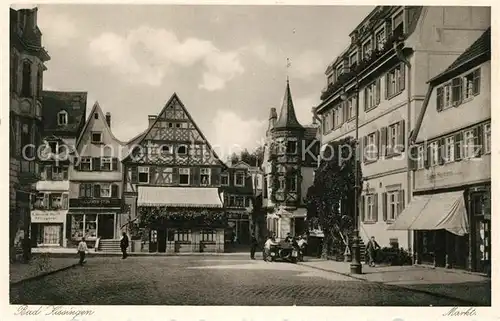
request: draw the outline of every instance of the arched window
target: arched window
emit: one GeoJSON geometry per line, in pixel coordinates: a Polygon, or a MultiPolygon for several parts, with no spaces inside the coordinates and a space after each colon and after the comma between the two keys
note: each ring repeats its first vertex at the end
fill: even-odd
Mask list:
{"type": "Polygon", "coordinates": [[[184,145],[180,145],[179,147],[178,145],[177,152],[178,154],[183,155],[187,154],[187,147],[184,145]]]}
{"type": "Polygon", "coordinates": [[[67,125],[68,121],[68,116],[67,112],[63,110],[64,111],[60,111],[57,115],[57,124],[61,126],[63,125],[67,125]]]}
{"type": "Polygon", "coordinates": [[[23,97],[31,97],[32,95],[32,91],[31,82],[32,84],[31,75],[31,62],[29,61],[25,61],[23,62],[22,83],[22,92],[21,92],[23,97]]]}

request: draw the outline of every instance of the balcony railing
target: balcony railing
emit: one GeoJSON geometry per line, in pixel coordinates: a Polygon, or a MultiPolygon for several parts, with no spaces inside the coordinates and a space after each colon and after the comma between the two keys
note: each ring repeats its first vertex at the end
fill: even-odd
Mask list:
{"type": "Polygon", "coordinates": [[[388,52],[393,48],[393,43],[400,40],[404,39],[404,34],[398,29],[388,37],[382,49],[372,49],[371,54],[358,62],[352,65],[349,72],[341,74],[334,83],[329,84],[325,90],[321,94],[321,100],[323,101],[328,99],[334,94],[342,87],[358,75],[362,73],[370,66],[374,63],[381,57],[388,52]]]}

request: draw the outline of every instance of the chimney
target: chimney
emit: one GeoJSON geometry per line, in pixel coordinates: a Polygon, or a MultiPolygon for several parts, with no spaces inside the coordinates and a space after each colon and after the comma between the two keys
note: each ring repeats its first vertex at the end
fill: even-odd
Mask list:
{"type": "Polygon", "coordinates": [[[151,126],[155,121],[157,117],[156,115],[148,115],[149,126],[151,126]]]}
{"type": "Polygon", "coordinates": [[[105,116],[106,122],[109,127],[111,127],[111,116],[110,112],[107,112],[105,116]]]}

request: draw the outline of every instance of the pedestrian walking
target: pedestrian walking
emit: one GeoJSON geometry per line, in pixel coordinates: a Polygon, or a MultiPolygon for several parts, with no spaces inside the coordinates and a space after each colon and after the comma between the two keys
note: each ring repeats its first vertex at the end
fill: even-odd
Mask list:
{"type": "Polygon", "coordinates": [[[264,245],[264,249],[263,253],[264,261],[268,262],[268,258],[272,255],[270,255],[271,251],[271,246],[273,245],[277,245],[277,244],[272,236],[268,236],[267,240],[264,245]]]}
{"type": "Polygon", "coordinates": [[[129,245],[129,240],[127,235],[126,232],[123,232],[122,237],[120,241],[120,246],[122,253],[122,259],[126,259],[127,257],[127,249],[129,245]]]}
{"type": "Polygon", "coordinates": [[[85,237],[82,237],[82,238],[78,245],[77,251],[79,255],[79,264],[82,265],[87,262],[85,260],[86,252],[88,252],[87,243],[86,245],[85,237]]]}
{"type": "Polygon", "coordinates": [[[255,253],[258,246],[258,241],[253,232],[251,236],[251,241],[250,256],[252,260],[255,259],[255,253]]]}
{"type": "Polygon", "coordinates": [[[369,258],[369,266],[374,267],[375,265],[375,261],[374,261],[376,253],[377,250],[381,248],[377,242],[376,241],[374,236],[372,236],[367,245],[366,250],[368,254],[369,258]]]}

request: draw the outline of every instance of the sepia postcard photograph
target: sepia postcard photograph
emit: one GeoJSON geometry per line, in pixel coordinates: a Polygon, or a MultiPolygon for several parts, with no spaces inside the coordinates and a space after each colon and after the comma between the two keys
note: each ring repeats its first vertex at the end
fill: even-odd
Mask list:
{"type": "MultiPolygon", "coordinates": [[[[96,315],[100,306],[131,308],[143,306],[302,307],[440,307],[437,318],[455,317],[482,320],[480,310],[492,306],[493,232],[492,151],[492,7],[486,4],[360,5],[353,3],[287,5],[172,3],[44,3],[36,4],[5,4],[3,72],[3,107],[1,124],[4,129],[4,211],[9,213],[4,233],[9,235],[8,262],[10,316],[85,320],[119,318],[118,314],[96,315]]],[[[394,317],[380,312],[358,318],[394,317]]],[[[400,321],[420,317],[418,312],[407,313],[400,321]]],[[[280,318],[267,309],[269,318],[280,318]]]]}

